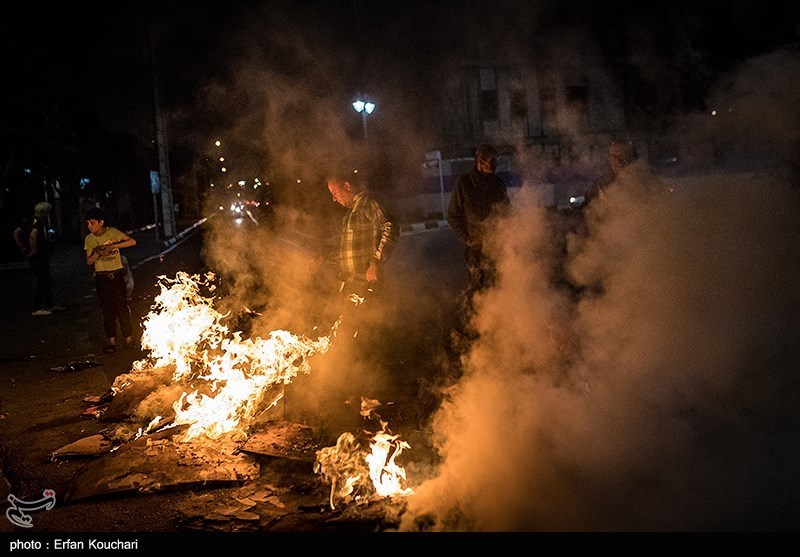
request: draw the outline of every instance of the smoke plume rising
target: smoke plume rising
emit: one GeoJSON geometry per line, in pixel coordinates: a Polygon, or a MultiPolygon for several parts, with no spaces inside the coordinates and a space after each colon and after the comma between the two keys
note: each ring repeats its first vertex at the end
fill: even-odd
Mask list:
{"type": "MultiPolygon", "coordinates": [[[[497,226],[496,252],[502,276],[498,287],[482,295],[472,321],[481,337],[462,358],[462,379],[445,391],[432,423],[436,448],[443,461],[432,478],[414,489],[402,530],[724,530],[789,528],[800,497],[789,464],[798,459],[797,391],[790,380],[798,367],[797,208],[797,56],[780,53],[751,61],[708,96],[718,115],[699,113],[685,126],[669,130],[690,145],[714,145],[722,163],[727,152],[743,163],[736,171],[665,177],[673,192],[654,199],[636,183],[609,189],[605,204],[585,210],[585,228],[569,233],[562,252],[552,233],[569,227],[545,208],[533,179],[515,196],[511,215],[497,226]]],[[[340,111],[348,84],[339,71],[343,51],[317,49],[292,38],[299,36],[290,29],[267,40],[277,53],[296,59],[301,72],[276,71],[255,56],[243,56],[230,83],[209,85],[206,99],[220,109],[240,108],[226,122],[232,137],[254,138],[249,146],[289,173],[322,169],[330,159],[358,157],[352,125],[340,111]],[[298,130],[315,129],[312,142],[298,130]]],[[[252,322],[253,332],[311,322],[324,303],[304,271],[305,253],[258,236],[234,237],[224,230],[212,238],[206,255],[229,283],[228,307],[266,309],[252,322]]],[[[434,140],[419,132],[426,113],[404,98],[402,71],[390,75],[386,95],[372,119],[377,130],[384,115],[387,165],[408,171],[401,161],[418,161],[434,140]]],[[[321,183],[305,181],[284,194],[310,211],[278,213],[277,220],[295,230],[317,230],[310,247],[335,234],[335,213],[321,183]]],[[[577,30],[574,35],[541,35],[553,47],[519,53],[522,60],[545,54],[560,62],[587,39],[577,30]]],[[[579,156],[593,145],[580,134],[579,110],[560,112],[561,131],[579,156]]],[[[632,55],[632,63],[655,81],[670,68],[652,63],[656,43],[632,55]]],[[[522,155],[521,167],[529,177],[542,178],[550,156],[522,155]]],[[[455,80],[439,92],[443,107],[460,94],[455,80]]],[[[453,62],[462,54],[442,48],[425,59],[453,62]]],[[[326,388],[304,390],[312,405],[326,388]]],[[[323,386],[337,374],[319,369],[323,386]]],[[[386,186],[402,194],[404,180],[386,186]]]]}
{"type": "MultiPolygon", "coordinates": [[[[496,226],[496,252],[502,277],[496,288],[481,295],[473,322],[481,335],[463,359],[463,379],[446,393],[432,424],[442,462],[435,477],[417,488],[401,528],[407,530],[544,531],[605,530],[644,531],[793,530],[800,496],[793,464],[800,455],[797,389],[794,378],[799,362],[800,299],[797,280],[799,204],[794,167],[767,164],[754,171],[725,171],[664,179],[672,192],[653,197],[637,182],[610,186],[605,202],[587,207],[584,228],[570,231],[563,270],[572,288],[555,285],[552,276],[559,263],[551,241],[547,213],[538,206],[533,190],[524,187],[514,199],[512,214],[496,226]]],[[[776,123],[785,140],[773,148],[785,156],[797,144],[798,128],[776,123]]],[[[797,99],[773,97],[773,113],[796,115],[797,99]]],[[[731,143],[747,145],[751,128],[745,115],[728,129],[742,125],[743,135],[726,137],[731,143]]],[[[758,126],[769,130],[767,119],[758,126]]]]}

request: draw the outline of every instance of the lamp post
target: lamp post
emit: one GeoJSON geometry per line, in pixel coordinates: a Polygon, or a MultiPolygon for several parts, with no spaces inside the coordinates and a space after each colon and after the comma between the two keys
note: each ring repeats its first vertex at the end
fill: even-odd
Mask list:
{"type": "Polygon", "coordinates": [[[358,99],[352,103],[354,110],[361,115],[363,127],[363,133],[365,142],[367,138],[367,116],[373,112],[375,108],[375,104],[369,101],[365,101],[360,99],[358,99]]]}

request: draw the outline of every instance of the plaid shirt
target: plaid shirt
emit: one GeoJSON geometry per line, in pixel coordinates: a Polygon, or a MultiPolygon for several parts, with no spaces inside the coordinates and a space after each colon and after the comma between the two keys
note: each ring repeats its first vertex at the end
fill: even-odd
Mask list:
{"type": "Polygon", "coordinates": [[[385,262],[389,257],[400,233],[396,225],[392,223],[387,214],[379,202],[367,192],[359,192],[354,196],[352,204],[343,219],[338,257],[342,280],[354,280],[365,281],[365,275],[371,261],[385,262]]]}

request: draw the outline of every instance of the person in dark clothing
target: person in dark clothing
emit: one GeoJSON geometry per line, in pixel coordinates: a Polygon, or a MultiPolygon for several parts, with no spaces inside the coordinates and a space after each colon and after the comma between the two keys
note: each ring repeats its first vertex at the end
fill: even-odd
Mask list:
{"type": "Polygon", "coordinates": [[[636,145],[632,141],[622,140],[615,140],[609,145],[608,158],[610,174],[595,179],[585,193],[583,205],[584,209],[600,201],[606,201],[612,188],[630,198],[652,201],[659,197],[672,192],[672,188],[661,180],[652,170],[644,159],[640,158],[636,145]]]}
{"type": "Polygon", "coordinates": [[[50,267],[50,246],[48,226],[47,221],[53,206],[46,202],[39,202],[34,209],[34,217],[31,223],[22,223],[15,231],[15,236],[22,252],[26,257],[36,278],[36,285],[32,316],[45,316],[65,308],[54,303],[52,291],[52,279],[50,267]]]}
{"type": "Polygon", "coordinates": [[[470,278],[470,283],[464,295],[468,306],[473,295],[494,283],[496,271],[494,261],[486,255],[484,242],[491,218],[508,209],[510,202],[506,184],[496,175],[497,159],[497,151],[492,145],[484,144],[478,147],[475,154],[475,164],[470,172],[459,177],[456,182],[450,200],[447,217],[448,225],[465,244],[465,260],[470,278]]]}
{"type": "Polygon", "coordinates": [[[585,193],[583,205],[587,206],[596,199],[602,199],[605,195],[604,190],[613,183],[624,169],[639,160],[638,150],[633,142],[622,140],[615,140],[610,144],[608,154],[609,168],[612,173],[596,178],[592,183],[585,193]]]}

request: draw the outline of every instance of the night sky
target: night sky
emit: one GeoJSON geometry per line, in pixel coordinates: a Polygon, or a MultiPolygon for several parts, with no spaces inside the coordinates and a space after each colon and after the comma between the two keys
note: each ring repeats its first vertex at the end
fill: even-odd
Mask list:
{"type": "Polygon", "coordinates": [[[0,7],[0,64],[5,72],[0,111],[4,163],[11,174],[25,164],[73,181],[83,174],[97,176],[96,182],[136,190],[148,169],[113,167],[135,151],[150,169],[156,164],[152,64],[155,60],[175,179],[191,167],[191,161],[208,155],[214,141],[222,139],[243,175],[263,177],[277,168],[290,176],[310,175],[333,159],[357,158],[362,123],[349,104],[360,92],[371,96],[379,108],[369,119],[370,134],[393,172],[415,172],[418,154],[440,147],[441,116],[452,99],[445,98],[440,79],[468,60],[486,58],[540,65],[589,54],[601,63],[636,79],[624,94],[648,115],[706,112],[710,89],[748,60],[784,47],[797,48],[800,8],[787,3],[750,0],[657,2],[647,1],[577,1],[421,2],[304,0],[215,2],[161,1],[33,1],[0,7]],[[662,75],[680,75],[682,96],[659,94],[662,75]]]}
{"type": "MultiPolygon", "coordinates": [[[[631,57],[639,50],[657,56],[682,41],[688,41],[694,56],[689,62],[695,75],[715,74],[732,68],[749,57],[797,41],[800,8],[789,3],[746,0],[687,2],[614,1],[466,2],[448,3],[369,1],[190,2],[184,1],[37,1],[5,4],[1,37],[5,81],[23,89],[86,99],[108,129],[132,131],[145,138],[152,133],[152,85],[148,52],[150,35],[154,38],[166,106],[173,110],[206,108],[193,105],[203,87],[232,79],[240,64],[253,57],[284,74],[301,78],[308,74],[303,66],[311,61],[334,65],[329,69],[356,93],[363,83],[377,93],[392,82],[393,73],[422,71],[437,60],[458,56],[465,32],[498,33],[505,42],[517,42],[520,37],[554,43],[574,28],[587,30],[609,57],[631,57]]],[[[220,114],[200,112],[192,115],[195,125],[216,124],[220,114]]]]}

